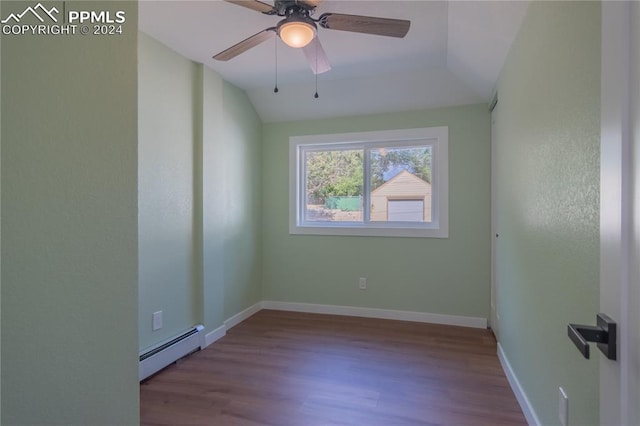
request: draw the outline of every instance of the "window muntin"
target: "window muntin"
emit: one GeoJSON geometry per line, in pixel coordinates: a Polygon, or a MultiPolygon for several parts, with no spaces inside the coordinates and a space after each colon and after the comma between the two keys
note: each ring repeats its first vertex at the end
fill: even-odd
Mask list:
{"type": "Polygon", "coordinates": [[[444,127],[432,128],[346,134],[291,137],[290,143],[291,182],[290,199],[290,234],[357,235],[448,237],[448,129],[444,127]]]}

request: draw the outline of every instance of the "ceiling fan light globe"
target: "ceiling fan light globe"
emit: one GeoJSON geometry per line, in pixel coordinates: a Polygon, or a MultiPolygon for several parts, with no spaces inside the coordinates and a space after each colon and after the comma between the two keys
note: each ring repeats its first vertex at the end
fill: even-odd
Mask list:
{"type": "Polygon", "coordinates": [[[309,44],[315,36],[316,30],[313,26],[305,22],[287,22],[279,27],[278,33],[283,42],[289,46],[295,48],[302,48],[309,44]]]}

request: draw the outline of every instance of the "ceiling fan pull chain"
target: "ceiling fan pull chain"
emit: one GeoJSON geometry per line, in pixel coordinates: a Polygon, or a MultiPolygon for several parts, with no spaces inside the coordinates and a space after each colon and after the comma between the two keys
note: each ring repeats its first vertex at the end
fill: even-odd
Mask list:
{"type": "MultiPolygon", "coordinates": [[[[314,71],[315,77],[315,93],[314,98],[317,99],[319,98],[318,89],[318,45],[319,40],[316,40],[315,47],[315,73],[314,71]]],[[[316,34],[316,38],[318,37],[316,34]]]]}
{"type": "Polygon", "coordinates": [[[278,54],[277,56],[278,48],[277,50],[278,42],[278,37],[274,37],[275,43],[275,82],[274,93],[278,93],[279,92],[278,85],[277,71],[278,67],[278,54]]]}

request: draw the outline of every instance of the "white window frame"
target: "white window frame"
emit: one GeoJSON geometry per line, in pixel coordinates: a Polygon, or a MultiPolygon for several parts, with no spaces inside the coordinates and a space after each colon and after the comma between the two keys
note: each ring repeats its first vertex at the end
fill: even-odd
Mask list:
{"type": "MultiPolygon", "coordinates": [[[[438,127],[322,135],[290,136],[289,169],[290,182],[289,195],[289,234],[317,235],[408,237],[448,238],[449,231],[448,220],[448,126],[438,127]],[[304,150],[329,149],[361,149],[381,147],[411,147],[415,144],[432,146],[432,168],[431,172],[432,198],[432,222],[340,222],[304,221],[304,211],[306,204],[304,165],[304,150]]],[[[363,193],[370,194],[369,160],[365,154],[364,186],[363,193]]],[[[363,209],[370,208],[365,201],[363,209]]],[[[369,216],[363,211],[364,218],[369,216]]]]}

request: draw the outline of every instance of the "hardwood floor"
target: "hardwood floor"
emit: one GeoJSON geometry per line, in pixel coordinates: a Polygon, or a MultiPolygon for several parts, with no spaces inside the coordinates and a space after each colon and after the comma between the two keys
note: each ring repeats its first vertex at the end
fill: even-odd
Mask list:
{"type": "Polygon", "coordinates": [[[263,310],[229,331],[224,338],[142,383],[140,388],[142,425],[252,425],[297,426],[357,425],[361,426],[442,425],[460,426],[473,425],[527,425],[524,417],[504,375],[496,355],[496,344],[491,331],[457,327],[384,320],[263,310]]]}

